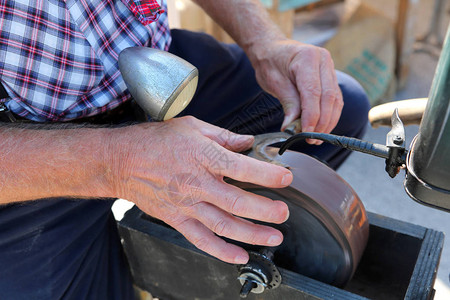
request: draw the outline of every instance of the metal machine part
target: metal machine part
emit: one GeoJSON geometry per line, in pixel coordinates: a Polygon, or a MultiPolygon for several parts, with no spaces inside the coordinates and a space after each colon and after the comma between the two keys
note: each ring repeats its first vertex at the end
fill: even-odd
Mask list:
{"type": "Polygon", "coordinates": [[[184,109],[190,102],[195,92],[198,82],[198,71],[193,65],[182,59],[174,55],[167,52],[147,47],[131,47],[122,51],[119,56],[119,67],[127,87],[133,98],[146,113],[150,115],[153,121],[161,121],[170,119],[174,117],[184,109]]]}
{"type": "Polygon", "coordinates": [[[399,172],[401,167],[405,165],[406,154],[407,152],[405,148],[405,140],[406,140],[404,127],[398,113],[398,109],[396,108],[392,116],[391,121],[392,127],[391,131],[387,134],[386,141],[386,145],[389,150],[389,155],[385,162],[387,167],[385,169],[391,178],[394,178],[399,172]]]}
{"type": "Polygon", "coordinates": [[[240,298],[246,298],[250,292],[258,294],[262,293],[267,289],[271,289],[276,288],[280,285],[282,280],[281,275],[277,267],[272,260],[273,258],[273,252],[268,247],[257,252],[253,251],[249,251],[249,261],[247,264],[239,266],[239,275],[238,279],[242,286],[240,293],[240,298]]]}
{"type": "Polygon", "coordinates": [[[301,119],[297,119],[290,123],[283,132],[276,132],[257,135],[253,138],[255,139],[251,150],[247,154],[248,156],[264,161],[268,162],[285,167],[290,167],[287,165],[282,163],[277,157],[277,155],[273,156],[273,151],[271,152],[266,151],[267,147],[274,144],[284,142],[291,137],[297,133],[301,132],[301,119]]]}
{"type": "Polygon", "coordinates": [[[268,162],[288,168],[290,167],[285,164],[280,160],[278,155],[273,155],[273,151],[267,151],[268,147],[274,144],[284,142],[294,135],[284,132],[279,132],[277,133],[271,133],[256,135],[254,138],[254,143],[251,150],[247,154],[248,156],[264,161],[268,162]]]}
{"type": "MultiPolygon", "coordinates": [[[[257,135],[251,150],[245,154],[251,157],[288,168],[293,172],[294,180],[290,187],[283,189],[269,189],[250,184],[227,179],[227,182],[246,190],[276,200],[282,200],[289,206],[290,218],[283,224],[279,225],[267,224],[281,230],[284,236],[284,241],[282,245],[276,248],[266,249],[253,249],[249,252],[250,260],[248,264],[240,268],[240,273],[238,278],[242,284],[241,297],[245,297],[250,293],[260,293],[268,289],[272,289],[278,287],[276,264],[320,281],[342,287],[351,278],[360,259],[368,237],[368,223],[364,208],[357,195],[345,181],[331,169],[316,159],[300,153],[288,151],[282,156],[278,155],[278,149],[270,145],[290,140],[300,129],[300,120],[296,120],[288,126],[284,132],[280,132],[257,135]]],[[[389,158],[390,148],[382,145],[373,147],[385,158],[389,158]]],[[[302,133],[297,136],[306,134],[302,133]]]]}
{"type": "MultiPolygon", "coordinates": [[[[298,273],[335,286],[343,286],[350,280],[363,253],[368,237],[368,222],[365,210],[361,201],[351,187],[333,170],[314,158],[297,152],[288,151],[282,156],[277,156],[278,148],[267,146],[264,151],[269,157],[276,158],[280,164],[288,166],[294,175],[294,180],[289,187],[281,189],[270,189],[247,183],[227,179],[227,182],[245,190],[271,199],[284,201],[289,206],[290,216],[285,223],[277,225],[267,224],[280,230],[284,236],[284,242],[278,247],[271,250],[274,255],[272,260],[278,267],[287,268],[298,273]]],[[[261,251],[256,247],[248,249],[256,252],[261,251]]],[[[263,279],[259,281],[267,285],[263,279]]]]}

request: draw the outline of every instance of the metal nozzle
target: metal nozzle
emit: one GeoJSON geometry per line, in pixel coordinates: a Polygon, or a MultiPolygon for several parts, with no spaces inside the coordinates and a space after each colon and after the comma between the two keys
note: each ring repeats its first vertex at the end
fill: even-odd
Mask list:
{"type": "Polygon", "coordinates": [[[122,51],[119,56],[119,68],[130,93],[141,108],[155,121],[161,121],[170,119],[174,117],[184,109],[190,102],[195,92],[198,81],[198,71],[194,66],[182,59],[174,55],[167,52],[147,47],[131,47],[122,51]]]}

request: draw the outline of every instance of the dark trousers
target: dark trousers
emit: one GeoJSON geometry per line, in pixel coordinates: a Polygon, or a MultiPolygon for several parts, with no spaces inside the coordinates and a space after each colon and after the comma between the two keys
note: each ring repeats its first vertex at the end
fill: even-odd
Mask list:
{"type": "MultiPolygon", "coordinates": [[[[183,30],[172,30],[173,39],[169,52],[187,60],[199,69],[199,85],[193,100],[181,115],[191,115],[209,123],[225,128],[238,133],[254,135],[269,132],[275,132],[280,130],[284,115],[281,105],[278,100],[262,90],[256,81],[253,68],[245,54],[237,45],[220,43],[206,34],[190,32],[183,30]]],[[[338,71],[337,76],[344,100],[344,106],[341,118],[332,133],[342,135],[360,138],[364,134],[367,123],[367,115],[370,107],[366,94],[360,85],[351,77],[338,71]]],[[[329,144],[315,145],[310,145],[305,142],[296,144],[293,149],[313,156],[328,163],[331,167],[336,169],[345,159],[350,152],[329,144]]]]}

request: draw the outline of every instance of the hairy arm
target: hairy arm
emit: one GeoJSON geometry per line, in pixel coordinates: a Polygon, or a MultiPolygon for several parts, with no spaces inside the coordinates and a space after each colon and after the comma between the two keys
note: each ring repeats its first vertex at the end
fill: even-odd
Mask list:
{"type": "Polygon", "coordinates": [[[223,27],[244,50],[250,55],[256,55],[254,49],[275,40],[288,40],[281,31],[271,20],[265,8],[261,5],[259,0],[236,0],[226,1],[204,0],[193,0],[198,4],[217,22],[223,27]]]}
{"type": "MultiPolygon", "coordinates": [[[[333,62],[329,53],[326,49],[287,39],[270,19],[267,12],[257,0],[230,0],[226,1],[206,0],[194,0],[230,34],[245,51],[255,69],[257,81],[262,88],[280,100],[285,113],[285,118],[281,129],[283,129],[293,121],[301,116],[302,131],[312,131],[329,133],[336,126],[341,114],[343,103],[342,95],[339,88],[333,62]]],[[[320,144],[320,141],[308,141],[312,143],[320,144]]]]}
{"type": "Polygon", "coordinates": [[[89,128],[57,129],[53,126],[44,130],[41,125],[18,128],[13,125],[2,125],[0,131],[0,203],[5,203],[64,196],[71,197],[105,197],[112,196],[108,174],[111,170],[105,163],[105,157],[107,149],[101,146],[106,140],[109,129],[105,128],[97,129],[89,128]]]}

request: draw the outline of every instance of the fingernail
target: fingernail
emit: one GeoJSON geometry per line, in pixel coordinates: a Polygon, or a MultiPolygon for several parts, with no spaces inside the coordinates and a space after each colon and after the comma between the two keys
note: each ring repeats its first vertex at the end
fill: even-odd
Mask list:
{"type": "Polygon", "coordinates": [[[243,255],[240,255],[236,256],[234,260],[235,262],[235,264],[246,264],[248,262],[249,258],[248,256],[243,255]]]}
{"type": "Polygon", "coordinates": [[[285,128],[287,125],[291,123],[290,119],[285,118],[282,124],[281,128],[285,128]]]}
{"type": "Polygon", "coordinates": [[[239,135],[235,141],[234,142],[235,147],[249,147],[253,141],[253,136],[249,135],[239,135]]]}
{"type": "Polygon", "coordinates": [[[241,141],[245,141],[249,140],[253,138],[253,135],[238,135],[238,140],[241,141]]]}
{"type": "Polygon", "coordinates": [[[286,174],[285,174],[282,179],[282,185],[286,186],[290,184],[292,180],[292,174],[290,173],[286,174]]]}
{"type": "Polygon", "coordinates": [[[268,240],[268,244],[274,246],[281,244],[282,240],[278,235],[272,235],[268,240]]]}
{"type": "Polygon", "coordinates": [[[290,213],[289,209],[288,209],[286,217],[284,221],[285,222],[289,219],[290,213]]]}

